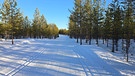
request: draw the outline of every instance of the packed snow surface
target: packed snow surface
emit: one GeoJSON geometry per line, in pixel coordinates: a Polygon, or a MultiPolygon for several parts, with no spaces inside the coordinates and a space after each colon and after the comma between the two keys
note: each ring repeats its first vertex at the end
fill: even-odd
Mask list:
{"type": "Polygon", "coordinates": [[[107,50],[102,48],[95,45],[82,45],[80,46],[77,42],[76,44],[74,39],[69,39],[69,37],[68,36],[60,35],[60,37],[56,39],[15,39],[15,44],[13,45],[11,45],[11,40],[4,41],[0,41],[0,76],[134,76],[135,74],[135,65],[134,61],[130,62],[122,61],[124,60],[119,59],[119,56],[117,55],[118,57],[112,53],[107,51],[107,50]]]}

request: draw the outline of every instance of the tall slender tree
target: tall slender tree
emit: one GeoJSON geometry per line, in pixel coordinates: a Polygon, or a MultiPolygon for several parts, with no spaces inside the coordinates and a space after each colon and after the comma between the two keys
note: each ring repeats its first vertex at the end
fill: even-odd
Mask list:
{"type": "Polygon", "coordinates": [[[93,18],[91,17],[93,17],[92,4],[92,0],[86,0],[84,6],[84,12],[85,10],[84,14],[85,13],[84,17],[84,21],[86,28],[85,26],[86,31],[85,29],[86,33],[86,43],[88,38],[89,39],[89,43],[91,46],[92,33],[92,22],[93,18]]]}
{"type": "Polygon", "coordinates": [[[23,36],[26,38],[31,37],[31,22],[28,17],[29,16],[26,16],[23,21],[23,36]]]}
{"type": "Polygon", "coordinates": [[[37,7],[34,14],[34,17],[32,25],[33,29],[31,30],[33,30],[33,34],[34,38],[39,38],[40,36],[41,27],[40,20],[40,13],[37,7]]]}
{"type": "Polygon", "coordinates": [[[40,19],[41,29],[40,33],[41,31],[41,39],[44,35],[45,38],[46,34],[47,26],[47,22],[43,14],[40,19]]]}
{"type": "Polygon", "coordinates": [[[5,0],[2,6],[2,12],[1,10],[2,15],[2,19],[5,23],[7,25],[11,25],[12,26],[11,30],[12,38],[12,44],[14,44],[14,40],[13,42],[14,37],[14,33],[15,31],[14,30],[16,29],[15,26],[17,23],[16,24],[16,19],[14,18],[16,18],[18,7],[17,9],[17,4],[16,0],[5,0]]]}
{"type": "MultiPolygon", "coordinates": [[[[115,52],[115,43],[116,45],[115,40],[117,32],[116,34],[117,31],[116,30],[117,25],[115,24],[117,24],[116,20],[117,16],[116,10],[119,6],[119,1],[117,0],[113,0],[111,4],[110,5],[111,10],[112,14],[113,23],[112,26],[112,34],[111,32],[112,36],[112,52],[115,52]]],[[[116,40],[116,42],[117,42],[117,41],[116,40]]]]}
{"type": "Polygon", "coordinates": [[[73,16],[69,18],[73,21],[74,21],[79,28],[78,28],[80,32],[79,33],[80,41],[80,45],[82,45],[82,26],[83,18],[83,14],[84,10],[83,9],[83,5],[82,0],[75,0],[75,7],[74,5],[73,11],[70,11],[72,15],[73,16]]]}
{"type": "Polygon", "coordinates": [[[110,8],[108,8],[106,12],[106,13],[105,17],[106,15],[104,26],[103,25],[104,32],[103,30],[104,34],[104,37],[107,43],[107,48],[108,46],[108,40],[111,39],[111,35],[112,29],[111,31],[112,21],[112,14],[110,10],[110,8]]]}
{"type": "Polygon", "coordinates": [[[23,15],[20,11],[20,9],[17,9],[16,12],[16,14],[14,18],[15,22],[14,20],[15,23],[14,28],[14,37],[19,38],[23,37],[21,35],[22,32],[21,32],[23,29],[23,15]]]}
{"type": "Polygon", "coordinates": [[[132,11],[131,2],[128,3],[128,8],[127,8],[125,17],[124,22],[124,27],[125,31],[124,31],[126,43],[126,50],[127,58],[127,63],[128,61],[129,56],[128,58],[129,51],[130,43],[130,41],[132,32],[133,20],[133,15],[132,17],[133,13],[132,15],[133,12],[132,11]]]}
{"type": "Polygon", "coordinates": [[[94,15],[93,20],[93,35],[96,40],[96,44],[98,45],[98,40],[100,36],[100,32],[99,32],[102,24],[104,20],[103,14],[102,14],[104,10],[103,4],[104,6],[105,1],[102,2],[102,0],[94,0],[93,7],[93,11],[94,15]]]}
{"type": "Polygon", "coordinates": [[[68,26],[69,30],[69,34],[71,39],[73,37],[77,39],[77,43],[78,43],[79,33],[79,29],[76,27],[79,27],[75,24],[77,23],[73,21],[72,18],[74,16],[70,15],[69,24],[69,28],[68,26]]]}

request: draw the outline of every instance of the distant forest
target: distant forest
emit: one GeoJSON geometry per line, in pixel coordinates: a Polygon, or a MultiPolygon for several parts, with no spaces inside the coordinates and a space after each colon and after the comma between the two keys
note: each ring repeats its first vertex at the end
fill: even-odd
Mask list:
{"type": "Polygon", "coordinates": [[[13,38],[11,39],[18,38],[56,38],[58,36],[59,32],[59,30],[56,24],[48,24],[44,16],[45,15],[41,15],[39,10],[37,9],[39,8],[35,8],[35,12],[33,12],[34,14],[34,19],[32,20],[30,20],[28,16],[24,17],[20,9],[21,8],[17,8],[17,1],[15,0],[3,0],[5,1],[1,4],[0,9],[0,34],[1,38],[13,38]]]}

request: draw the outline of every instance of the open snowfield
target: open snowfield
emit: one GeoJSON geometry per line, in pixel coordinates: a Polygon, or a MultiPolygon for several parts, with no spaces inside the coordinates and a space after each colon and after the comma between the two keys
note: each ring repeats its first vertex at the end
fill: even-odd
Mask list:
{"type": "Polygon", "coordinates": [[[135,76],[135,60],[133,59],[132,61],[128,62],[127,62],[121,57],[122,55],[109,52],[107,50],[100,47],[98,47],[95,45],[84,45],[80,46],[79,44],[75,43],[75,40],[73,39],[69,39],[69,37],[68,36],[60,35],[60,37],[54,40],[52,39],[16,39],[14,45],[11,45],[11,40],[4,41],[0,41],[0,76],[135,76]]]}

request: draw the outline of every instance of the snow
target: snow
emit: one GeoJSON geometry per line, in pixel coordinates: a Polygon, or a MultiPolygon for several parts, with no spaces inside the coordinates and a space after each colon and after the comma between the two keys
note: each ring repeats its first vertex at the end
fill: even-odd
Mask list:
{"type": "Polygon", "coordinates": [[[0,38],[0,41],[5,41],[5,39],[0,38]]]}
{"type": "Polygon", "coordinates": [[[4,41],[0,41],[0,76],[134,76],[135,74],[135,60],[133,59],[129,62],[124,61],[123,55],[119,53],[112,53],[107,50],[107,48],[103,47],[99,47],[95,45],[79,45],[77,42],[76,44],[74,39],[69,39],[69,37],[68,36],[60,35],[60,37],[56,39],[15,39],[15,44],[13,45],[11,44],[11,40],[4,41]]]}
{"type": "MultiPolygon", "coordinates": [[[[123,53],[121,49],[120,48],[122,48],[119,43],[119,50],[120,51],[115,51],[115,53],[110,52],[111,48],[108,48],[104,46],[107,44],[105,44],[100,43],[99,47],[100,45],[99,49],[94,51],[98,56],[104,60],[110,65],[112,66],[119,71],[122,75],[127,76],[135,76],[135,49],[133,48],[135,44],[133,40],[131,43],[131,45],[129,53],[129,62],[126,62],[126,58],[123,53]],[[131,55],[132,54],[134,55],[131,55]]],[[[121,41],[119,41],[120,44],[121,41]]]]}

